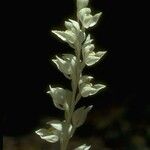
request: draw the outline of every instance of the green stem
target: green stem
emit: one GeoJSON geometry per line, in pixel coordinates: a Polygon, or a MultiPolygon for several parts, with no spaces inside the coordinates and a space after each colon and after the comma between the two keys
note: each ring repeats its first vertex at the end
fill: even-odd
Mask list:
{"type": "MultiPolygon", "coordinates": [[[[62,140],[60,144],[61,144],[61,150],[67,150],[68,145],[70,138],[70,134],[69,136],[68,131],[71,124],[72,117],[75,107],[76,102],[76,98],[78,86],[78,84],[80,76],[80,71],[81,73],[80,66],[80,54],[81,48],[80,50],[79,45],[77,45],[77,47],[76,52],[79,52],[77,53],[76,54],[77,59],[75,71],[76,76],[74,80],[73,78],[72,81],[74,86],[72,88],[73,93],[72,98],[71,104],[70,104],[69,108],[70,108],[69,112],[65,112],[65,116],[66,124],[68,128],[66,131],[67,133],[65,133],[65,137],[67,138],[63,139],[62,140]]],[[[72,133],[73,135],[74,133],[76,128],[74,127],[73,126],[72,133]]]]}
{"type": "Polygon", "coordinates": [[[67,150],[67,146],[68,146],[69,139],[63,139],[63,141],[61,143],[61,150],[67,150]]]}
{"type": "MultiPolygon", "coordinates": [[[[69,107],[70,108],[69,112],[65,112],[65,118],[68,128],[66,131],[68,132],[64,134],[66,135],[65,137],[67,138],[63,139],[62,138],[61,146],[61,150],[67,150],[68,144],[70,139],[70,135],[68,135],[69,126],[71,125],[72,116],[75,108],[75,106],[77,102],[77,100],[78,102],[80,98],[80,94],[79,97],[75,97],[78,96],[77,92],[78,88],[78,84],[80,77],[80,76],[82,69],[80,63],[81,47],[81,43],[80,45],[79,41],[77,41],[76,46],[75,52],[77,60],[75,61],[77,61],[76,64],[75,72],[76,76],[75,78],[72,78],[72,90],[73,92],[72,99],[71,103],[69,107]]],[[[71,133],[73,135],[76,129],[73,125],[73,127],[71,133]]],[[[79,24],[79,20],[77,16],[77,20],[79,24]]],[[[82,28],[83,30],[83,27],[82,28]]]]}

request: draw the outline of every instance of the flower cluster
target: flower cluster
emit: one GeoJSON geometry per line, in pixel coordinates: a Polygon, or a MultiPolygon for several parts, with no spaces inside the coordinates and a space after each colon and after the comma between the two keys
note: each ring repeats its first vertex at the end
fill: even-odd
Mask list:
{"type": "MultiPolygon", "coordinates": [[[[95,94],[106,86],[102,84],[92,84],[91,79],[92,81],[93,77],[88,75],[82,75],[83,68],[87,66],[91,66],[98,62],[104,55],[107,51],[95,51],[95,47],[91,38],[90,34],[85,34],[85,30],[96,25],[102,13],[98,13],[94,15],[91,14],[91,9],[87,7],[90,0],[77,0],[77,15],[78,21],[70,19],[67,21],[65,23],[66,30],[64,31],[53,30],[52,33],[54,33],[57,37],[66,42],[75,50],[75,54],[64,54],[60,57],[56,56],[56,58],[52,60],[56,65],[59,70],[63,73],[65,77],[71,80],[72,90],[61,88],[63,87],[55,87],[49,86],[49,90],[47,93],[51,95],[55,107],[65,112],[65,120],[62,121],[58,120],[54,120],[46,123],[51,126],[47,129],[41,129],[36,132],[41,138],[49,142],[54,143],[60,140],[61,148],[62,150],[66,150],[69,140],[73,135],[76,129],[82,125],[85,121],[88,113],[92,108],[93,106],[84,107],[77,108],[75,107],[77,103],[81,97],[87,97],[95,94]]],[[[86,146],[88,145],[84,144],[74,149],[77,150],[89,150],[91,146],[86,146]]]]}

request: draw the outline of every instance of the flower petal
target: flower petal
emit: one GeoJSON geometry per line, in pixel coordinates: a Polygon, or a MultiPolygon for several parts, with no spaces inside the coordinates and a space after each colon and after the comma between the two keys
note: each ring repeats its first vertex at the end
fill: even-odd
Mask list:
{"type": "Polygon", "coordinates": [[[37,134],[43,139],[49,142],[54,143],[58,141],[59,139],[58,134],[57,136],[57,132],[53,131],[49,131],[48,129],[40,129],[34,132],[37,134]]]}
{"type": "Polygon", "coordinates": [[[65,26],[68,30],[72,30],[71,29],[73,26],[71,22],[67,21],[65,21],[65,26]]]}
{"type": "Polygon", "coordinates": [[[87,35],[86,39],[84,43],[84,47],[85,47],[90,44],[92,43],[93,39],[92,40],[90,34],[88,34],[88,37],[87,35]]]}
{"type": "Polygon", "coordinates": [[[59,139],[60,138],[56,135],[50,135],[41,137],[43,139],[49,142],[54,143],[58,141],[59,139]]]}
{"type": "Polygon", "coordinates": [[[74,20],[70,19],[69,20],[73,25],[76,29],[78,32],[80,30],[80,26],[78,22],[74,20]]]}
{"type": "Polygon", "coordinates": [[[90,26],[91,28],[91,24],[93,23],[93,16],[91,15],[85,15],[82,22],[83,25],[87,30],[90,26]]]}
{"type": "Polygon", "coordinates": [[[90,26],[91,27],[97,24],[98,21],[102,14],[102,12],[95,14],[92,19],[90,26]]]}
{"type": "Polygon", "coordinates": [[[52,34],[53,33],[56,35],[62,40],[69,43],[73,44],[75,42],[76,38],[75,34],[71,31],[69,30],[64,31],[52,30],[52,34]]]}
{"type": "Polygon", "coordinates": [[[91,44],[87,45],[84,49],[85,52],[88,51],[92,52],[95,48],[94,44],[91,44]]]}
{"type": "Polygon", "coordinates": [[[98,62],[100,58],[98,56],[97,57],[93,51],[92,53],[88,53],[90,54],[86,57],[85,62],[85,64],[88,66],[94,65],[97,61],[98,62]]]}
{"type": "Polygon", "coordinates": [[[91,9],[89,8],[85,8],[81,9],[78,13],[78,18],[81,22],[82,23],[83,23],[84,17],[90,15],[91,13],[91,9]]]}
{"type": "Polygon", "coordinates": [[[100,90],[106,87],[105,86],[105,85],[100,84],[96,84],[93,86],[92,84],[82,83],[80,86],[80,90],[82,97],[87,97],[95,94],[100,90]]]}
{"type": "Polygon", "coordinates": [[[50,86],[49,85],[50,89],[47,93],[51,95],[52,96],[54,105],[58,108],[62,110],[66,110],[66,103],[68,106],[68,102],[69,104],[71,97],[72,99],[72,92],[70,90],[64,89],[59,87],[53,88],[50,86]]]}
{"type": "Polygon", "coordinates": [[[76,61],[76,57],[74,55],[70,54],[63,54],[62,58],[61,58],[57,56],[56,55],[56,59],[52,59],[52,60],[56,65],[59,70],[65,74],[70,75],[73,73],[73,70],[75,66],[76,61]]]}
{"type": "Polygon", "coordinates": [[[50,125],[51,125],[51,126],[59,131],[62,131],[62,122],[58,120],[53,120],[46,123],[50,125]]]}
{"type": "Polygon", "coordinates": [[[74,149],[75,150],[88,150],[92,147],[90,146],[88,146],[85,144],[82,145],[74,149]]]}
{"type": "Polygon", "coordinates": [[[90,83],[90,81],[94,78],[91,76],[85,75],[81,77],[79,81],[79,85],[83,83],[90,83]]]}
{"type": "Polygon", "coordinates": [[[103,12],[98,13],[93,16],[91,14],[91,9],[89,8],[85,8],[81,9],[78,13],[78,17],[82,24],[86,29],[95,25],[98,21],[102,13],[103,12]]]}
{"type": "Polygon", "coordinates": [[[83,57],[84,57],[85,64],[88,66],[92,66],[93,65],[97,62],[103,57],[106,52],[107,51],[100,51],[96,53],[94,51],[92,52],[91,50],[91,53],[89,49],[85,49],[85,52],[83,57]]]}
{"type": "Polygon", "coordinates": [[[92,105],[86,108],[85,107],[85,106],[79,108],[75,110],[73,114],[72,121],[73,125],[77,127],[81,126],[85,121],[87,116],[87,113],[91,110],[93,106],[92,105]]]}

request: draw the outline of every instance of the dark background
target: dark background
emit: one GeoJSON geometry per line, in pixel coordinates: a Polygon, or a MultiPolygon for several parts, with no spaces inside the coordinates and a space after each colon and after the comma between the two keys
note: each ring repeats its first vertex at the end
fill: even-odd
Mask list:
{"type": "MultiPolygon", "coordinates": [[[[58,85],[69,86],[69,82],[56,68],[50,60],[54,55],[69,52],[73,53],[73,50],[66,44],[60,41],[49,32],[53,29],[64,29],[63,24],[64,20],[71,18],[75,18],[75,1],[67,0],[56,0],[48,2],[38,1],[33,2],[27,1],[8,2],[4,5],[3,16],[4,14],[2,25],[4,26],[2,29],[4,33],[3,40],[4,47],[2,49],[3,55],[1,55],[3,68],[2,75],[2,87],[4,96],[1,96],[1,101],[2,127],[4,136],[14,136],[28,134],[34,131],[34,129],[38,127],[40,121],[48,116],[59,116],[61,112],[53,106],[52,99],[46,93],[49,84],[58,85]]],[[[81,102],[81,104],[94,104],[94,111],[99,110],[106,111],[113,107],[126,107],[128,111],[126,114],[127,118],[134,123],[144,122],[148,122],[149,108],[149,100],[146,88],[147,80],[148,60],[145,56],[148,49],[147,47],[148,43],[146,39],[147,30],[146,28],[147,22],[146,11],[143,7],[143,3],[139,2],[104,0],[92,0],[91,5],[95,12],[102,11],[103,15],[100,22],[96,27],[89,30],[95,40],[97,51],[101,48],[107,50],[107,54],[101,62],[92,67],[85,70],[85,73],[95,76],[95,81],[99,81],[107,85],[107,88],[100,93],[88,99],[88,101],[81,102]]]]}

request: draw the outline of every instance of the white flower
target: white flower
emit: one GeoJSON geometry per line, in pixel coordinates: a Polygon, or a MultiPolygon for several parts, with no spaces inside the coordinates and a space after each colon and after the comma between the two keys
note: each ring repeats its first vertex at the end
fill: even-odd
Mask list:
{"type": "Polygon", "coordinates": [[[58,120],[53,120],[46,123],[50,125],[56,130],[57,130],[58,134],[60,139],[64,139],[68,136],[70,136],[71,138],[72,134],[72,130],[73,128],[72,124],[68,124],[65,119],[63,122],[62,120],[62,122],[58,120]]]}
{"type": "Polygon", "coordinates": [[[87,28],[94,26],[98,21],[102,13],[103,12],[98,13],[93,16],[91,14],[91,9],[89,8],[85,8],[81,9],[78,13],[78,17],[84,27],[87,28]]]}
{"type": "Polygon", "coordinates": [[[93,77],[89,76],[83,76],[80,78],[79,85],[80,92],[82,96],[83,97],[87,97],[95,94],[100,90],[106,87],[106,86],[102,84],[98,84],[92,85],[94,84],[90,83],[91,79],[93,79],[93,77]]]}
{"type": "Polygon", "coordinates": [[[56,59],[52,59],[52,60],[56,65],[59,70],[63,73],[64,73],[65,77],[66,75],[70,75],[74,73],[75,66],[76,62],[76,57],[74,55],[70,54],[63,54],[62,58],[61,58],[57,56],[56,55],[56,59]]]}
{"type": "Polygon", "coordinates": [[[49,142],[54,143],[58,141],[59,139],[59,132],[56,130],[41,129],[40,129],[34,132],[37,134],[43,139],[49,142]]]}
{"type": "Polygon", "coordinates": [[[62,131],[62,122],[58,120],[53,120],[46,123],[52,126],[52,127],[59,131],[62,131]]]}
{"type": "Polygon", "coordinates": [[[88,45],[90,45],[93,41],[93,39],[91,39],[91,35],[89,34],[88,34],[84,43],[83,44],[82,48],[84,48],[88,45]]]}
{"type": "Polygon", "coordinates": [[[70,90],[64,89],[60,87],[52,88],[50,85],[49,87],[50,89],[47,93],[51,95],[53,99],[54,105],[58,108],[62,110],[67,110],[69,106],[69,102],[71,101],[72,96],[72,92],[70,90]]]}
{"type": "Polygon", "coordinates": [[[83,125],[84,121],[85,122],[87,115],[87,113],[91,110],[93,106],[92,105],[86,108],[85,107],[85,106],[79,108],[74,111],[72,119],[72,122],[75,127],[79,127],[79,126],[83,125]]]}
{"type": "Polygon", "coordinates": [[[62,40],[66,42],[72,47],[74,48],[73,44],[74,46],[78,40],[81,44],[83,42],[85,38],[85,34],[80,28],[80,26],[78,22],[74,20],[69,19],[69,21],[65,21],[65,27],[68,29],[64,31],[52,30],[52,34],[53,33],[56,35],[62,40]]]}
{"type": "Polygon", "coordinates": [[[80,30],[80,26],[78,22],[74,20],[70,19],[68,20],[70,21],[65,21],[65,25],[68,30],[72,30],[73,33],[74,31],[74,33],[79,31],[80,30]]]}
{"type": "Polygon", "coordinates": [[[103,57],[106,52],[107,51],[102,51],[94,52],[95,47],[94,44],[91,44],[92,40],[92,39],[89,38],[91,37],[87,37],[86,40],[83,45],[82,50],[82,54],[84,63],[88,66],[92,66],[93,65],[97,62],[103,57]]]}
{"type": "Polygon", "coordinates": [[[70,30],[62,31],[53,30],[52,33],[56,34],[58,37],[64,41],[72,44],[75,43],[76,39],[76,38],[75,34],[71,31],[70,30]]]}
{"type": "Polygon", "coordinates": [[[95,94],[100,90],[106,87],[104,86],[106,85],[98,84],[94,84],[96,85],[90,84],[83,84],[81,88],[81,94],[83,97],[87,97],[95,94]]]}
{"type": "Polygon", "coordinates": [[[93,65],[97,62],[103,57],[106,52],[107,51],[103,51],[93,52],[95,51],[89,49],[92,49],[92,44],[91,47],[86,47],[84,53],[84,60],[86,65],[89,66],[93,65]]]}

